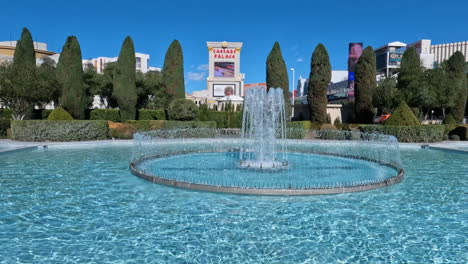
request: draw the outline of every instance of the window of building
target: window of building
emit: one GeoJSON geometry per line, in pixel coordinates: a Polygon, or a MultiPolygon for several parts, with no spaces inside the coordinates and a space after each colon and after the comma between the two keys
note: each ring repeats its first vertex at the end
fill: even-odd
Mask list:
{"type": "Polygon", "coordinates": [[[137,69],[141,69],[141,57],[136,57],[136,67],[137,69]]]}

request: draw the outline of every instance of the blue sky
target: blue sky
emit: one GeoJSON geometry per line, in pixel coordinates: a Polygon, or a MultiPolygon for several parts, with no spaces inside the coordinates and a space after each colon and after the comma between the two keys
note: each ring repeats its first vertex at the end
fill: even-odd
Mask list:
{"type": "Polygon", "coordinates": [[[287,67],[296,69],[296,81],[299,75],[308,76],[310,72],[310,57],[316,45],[321,42],[327,47],[333,70],[346,70],[348,42],[359,42],[376,47],[396,40],[408,43],[424,38],[430,39],[436,44],[468,40],[468,19],[466,15],[468,0],[435,1],[431,0],[383,1],[356,0],[352,1],[335,0],[319,1],[257,1],[253,0],[219,1],[98,1],[28,1],[6,0],[6,4],[2,4],[0,19],[0,41],[19,38],[22,27],[29,27],[35,41],[46,42],[50,50],[59,52],[68,35],[78,36],[84,58],[103,56],[113,57],[118,55],[123,39],[129,34],[134,40],[136,51],[151,54],[150,65],[162,67],[166,50],[172,40],[179,39],[183,49],[187,92],[205,89],[206,67],[208,56],[206,41],[235,41],[244,43],[241,55],[241,70],[246,76],[245,83],[265,82],[265,60],[275,41],[279,41],[287,67]]]}

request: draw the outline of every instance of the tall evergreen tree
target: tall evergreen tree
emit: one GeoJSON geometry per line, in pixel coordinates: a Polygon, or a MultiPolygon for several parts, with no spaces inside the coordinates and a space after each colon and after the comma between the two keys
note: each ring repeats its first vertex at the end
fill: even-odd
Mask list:
{"type": "Polygon", "coordinates": [[[178,40],[174,40],[170,45],[166,53],[163,68],[163,84],[166,90],[169,100],[170,101],[176,99],[185,99],[185,87],[184,78],[183,57],[182,48],[178,40]]]}
{"type": "Polygon", "coordinates": [[[136,105],[137,101],[136,82],[136,63],[134,45],[132,40],[130,37],[126,37],[124,41],[117,61],[115,65],[113,80],[113,96],[117,101],[119,107],[122,120],[134,120],[136,117],[136,105]]]}
{"type": "Polygon", "coordinates": [[[266,61],[266,77],[267,91],[271,88],[280,88],[283,90],[283,94],[287,119],[288,121],[291,114],[290,100],[289,91],[289,82],[287,68],[282,56],[281,48],[278,42],[275,42],[272,49],[269,54],[266,61]]]}
{"type": "Polygon", "coordinates": [[[35,67],[36,63],[34,47],[32,38],[31,34],[27,28],[23,28],[20,41],[19,39],[16,44],[13,63],[13,67],[20,69],[26,67],[35,67]]]}
{"type": "Polygon", "coordinates": [[[372,123],[374,115],[373,100],[373,95],[375,90],[377,86],[376,79],[376,59],[374,51],[372,47],[368,45],[364,50],[357,63],[355,67],[355,113],[356,117],[360,123],[372,123]]]}
{"type": "Polygon", "coordinates": [[[447,68],[446,68],[448,76],[449,85],[455,88],[456,95],[454,106],[449,109],[449,111],[457,122],[461,122],[464,116],[465,109],[467,100],[467,93],[468,95],[467,86],[467,81],[465,73],[465,57],[460,51],[456,51],[447,61],[447,68]]]}
{"type": "Polygon", "coordinates": [[[312,55],[311,62],[311,71],[309,77],[308,91],[307,100],[309,105],[310,113],[310,117],[312,122],[322,124],[327,122],[327,114],[326,112],[328,100],[327,97],[327,88],[330,83],[331,79],[331,65],[329,59],[328,52],[323,44],[318,44],[314,51],[312,55]]]}
{"type": "Polygon", "coordinates": [[[420,95],[422,83],[422,78],[423,70],[420,59],[415,48],[410,46],[403,55],[401,63],[400,70],[398,77],[398,82],[397,86],[399,89],[403,99],[411,107],[420,107],[420,95]]]}
{"type": "Polygon", "coordinates": [[[23,119],[31,110],[41,94],[36,88],[36,65],[35,54],[32,37],[28,29],[23,28],[21,39],[17,41],[12,65],[6,64],[0,65],[2,72],[0,78],[0,98],[4,104],[12,110],[12,118],[18,120],[23,119]]]}
{"type": "Polygon", "coordinates": [[[83,78],[83,74],[81,50],[77,38],[74,36],[69,36],[66,41],[62,49],[57,66],[57,79],[61,89],[61,95],[59,99],[60,105],[76,119],[84,119],[85,115],[85,110],[88,104],[88,96],[87,98],[83,78]]]}

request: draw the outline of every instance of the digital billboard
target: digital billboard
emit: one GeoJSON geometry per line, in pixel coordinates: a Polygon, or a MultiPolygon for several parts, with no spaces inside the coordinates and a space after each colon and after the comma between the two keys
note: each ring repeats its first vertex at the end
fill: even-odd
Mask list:
{"type": "Polygon", "coordinates": [[[213,97],[221,97],[235,95],[236,87],[236,85],[234,84],[213,84],[213,97]]]}
{"type": "Polygon", "coordinates": [[[348,88],[354,89],[354,70],[357,63],[359,59],[362,54],[363,48],[363,43],[349,43],[348,58],[348,74],[349,78],[348,79],[348,88]]]}
{"type": "Polygon", "coordinates": [[[214,77],[234,77],[234,62],[214,62],[214,77]]]}

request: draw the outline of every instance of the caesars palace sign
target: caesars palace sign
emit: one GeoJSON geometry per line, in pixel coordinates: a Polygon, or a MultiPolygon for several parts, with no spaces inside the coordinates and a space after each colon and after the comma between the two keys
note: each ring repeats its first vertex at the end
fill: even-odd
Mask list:
{"type": "Polygon", "coordinates": [[[219,48],[213,48],[212,50],[214,58],[217,59],[235,59],[236,57],[237,49],[219,48]]]}

